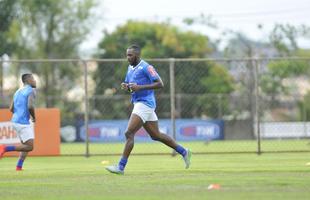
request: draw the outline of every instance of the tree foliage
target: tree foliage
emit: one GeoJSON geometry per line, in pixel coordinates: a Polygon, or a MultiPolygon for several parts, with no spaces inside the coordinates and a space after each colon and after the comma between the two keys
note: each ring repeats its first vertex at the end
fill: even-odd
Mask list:
{"type": "Polygon", "coordinates": [[[139,44],[143,48],[142,57],[151,58],[167,58],[172,57],[176,58],[193,57],[203,57],[212,51],[208,46],[208,39],[206,36],[189,31],[187,32],[182,32],[176,27],[166,23],[155,23],[141,22],[129,21],[124,25],[119,27],[112,33],[105,32],[105,36],[99,46],[105,53],[101,56],[104,58],[124,58],[126,47],[133,43],[139,44]]]}
{"type": "MultiPolygon", "coordinates": [[[[61,0],[0,0],[0,23],[1,27],[0,36],[0,52],[9,52],[12,57],[23,59],[52,59],[79,58],[79,47],[92,27],[94,16],[93,9],[97,3],[96,0],[75,0],[71,1],[61,0]],[[15,44],[14,48],[9,48],[11,44],[15,44]]],[[[38,94],[38,106],[57,107],[61,109],[62,115],[65,119],[71,118],[75,115],[74,111],[80,112],[79,102],[66,101],[67,92],[76,86],[82,73],[81,68],[81,63],[41,62],[43,63],[16,63],[9,68],[16,73],[16,76],[26,71],[30,71],[38,76],[41,90],[38,94]]]]}
{"type": "MultiPolygon", "coordinates": [[[[11,35],[17,35],[16,40],[19,46],[14,53],[17,58],[46,58],[50,59],[57,58],[73,58],[78,57],[78,49],[80,44],[86,36],[90,28],[89,21],[92,17],[91,9],[95,6],[95,2],[92,0],[68,1],[62,0],[34,0],[30,1],[24,0],[19,1],[18,19],[14,22],[14,26],[11,27],[11,35]]],[[[30,68],[32,72],[38,74],[43,83],[43,90],[46,106],[51,107],[56,106],[56,102],[55,96],[60,96],[76,85],[74,81],[80,73],[80,69],[77,63],[41,63],[29,66],[25,66],[30,68]]]]}
{"type": "Polygon", "coordinates": [[[276,48],[280,56],[296,56],[296,54],[300,48],[298,42],[298,40],[303,39],[310,39],[310,27],[303,25],[296,26],[288,24],[276,24],[271,32],[269,36],[270,43],[272,44],[274,48],[276,48]]]}
{"type": "MultiPolygon", "coordinates": [[[[282,60],[269,62],[267,66],[267,70],[262,76],[261,81],[262,92],[271,97],[273,104],[277,104],[277,96],[282,94],[283,95],[289,95],[292,90],[292,86],[296,83],[292,80],[289,86],[284,84],[284,81],[289,78],[293,80],[293,78],[299,76],[305,75],[309,75],[310,72],[309,67],[309,63],[305,60],[287,60],[282,60]]],[[[310,38],[310,28],[304,25],[298,26],[294,26],[287,24],[276,24],[271,32],[269,37],[271,45],[276,49],[279,56],[286,56],[309,57],[310,55],[309,51],[304,50],[300,49],[298,44],[298,40],[305,38],[310,38]]]]}
{"type": "Polygon", "coordinates": [[[64,0],[31,0],[33,1],[21,0],[22,7],[20,16],[20,25],[21,33],[24,33],[23,37],[25,50],[28,57],[53,58],[73,58],[78,56],[78,46],[85,37],[90,29],[89,21],[92,16],[91,10],[95,4],[93,0],[66,1],[64,0]]]}
{"type": "Polygon", "coordinates": [[[0,51],[0,57],[4,54],[6,54],[10,55],[12,51],[15,47],[15,43],[11,40],[9,33],[10,28],[16,17],[17,13],[16,8],[17,4],[17,0],[1,0],[0,3],[0,51]]]}

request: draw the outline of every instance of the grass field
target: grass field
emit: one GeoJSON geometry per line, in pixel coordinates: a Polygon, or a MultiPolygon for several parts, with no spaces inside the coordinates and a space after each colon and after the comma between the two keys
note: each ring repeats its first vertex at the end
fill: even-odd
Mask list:
{"type": "Polygon", "coordinates": [[[118,161],[119,156],[94,156],[89,158],[81,157],[30,157],[24,164],[25,171],[19,172],[15,171],[16,158],[3,158],[0,162],[0,200],[41,199],[70,199],[74,200],[85,199],[89,200],[96,199],[130,199],[134,200],[145,199],[159,200],[168,199],[188,200],[203,199],[234,200],[247,199],[256,200],[261,199],[280,200],[310,200],[310,166],[305,165],[310,161],[310,153],[269,153],[258,156],[254,154],[219,154],[193,155],[191,169],[185,170],[180,156],[172,157],[167,155],[151,156],[131,156],[124,176],[109,174],[101,163],[104,159],[114,163],[118,161]],[[220,184],[221,188],[217,190],[208,190],[209,184],[220,184]]]}
{"type": "MultiPolygon", "coordinates": [[[[201,142],[203,141],[195,142],[181,142],[182,145],[189,148],[194,152],[199,153],[221,153],[244,152],[257,152],[257,142],[254,140],[236,140],[234,141],[221,141],[201,142]]],[[[285,140],[261,140],[261,148],[262,152],[276,152],[307,151],[310,153],[310,139],[289,139],[285,140]]],[[[158,154],[171,153],[170,149],[158,142],[153,142],[149,143],[136,143],[133,152],[135,154],[158,154]]],[[[121,153],[125,143],[90,143],[89,148],[90,154],[117,154],[121,153]]],[[[61,155],[84,155],[86,147],[85,148],[85,143],[62,143],[61,148],[61,155]]]]}

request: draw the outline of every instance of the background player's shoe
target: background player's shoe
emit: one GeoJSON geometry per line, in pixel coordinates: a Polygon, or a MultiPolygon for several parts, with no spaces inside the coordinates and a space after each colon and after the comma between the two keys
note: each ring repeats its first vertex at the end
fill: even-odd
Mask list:
{"type": "Polygon", "coordinates": [[[0,160],[5,152],[5,146],[4,145],[0,145],[0,160]]]}
{"type": "Polygon", "coordinates": [[[23,170],[22,167],[16,167],[16,171],[22,171],[23,170]]]}
{"type": "Polygon", "coordinates": [[[107,170],[112,173],[119,174],[120,175],[124,175],[124,171],[120,169],[118,165],[113,165],[111,166],[107,166],[106,169],[107,170]]]}
{"type": "Polygon", "coordinates": [[[191,155],[192,153],[190,149],[186,149],[186,154],[183,158],[185,163],[185,167],[187,170],[190,166],[191,162],[191,155]]]}

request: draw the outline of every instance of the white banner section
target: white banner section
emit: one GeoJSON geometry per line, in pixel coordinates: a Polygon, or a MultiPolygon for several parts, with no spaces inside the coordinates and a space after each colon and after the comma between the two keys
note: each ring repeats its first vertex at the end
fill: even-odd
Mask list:
{"type": "Polygon", "coordinates": [[[20,141],[13,127],[11,122],[0,122],[0,144],[12,144],[19,143],[20,141]]]}

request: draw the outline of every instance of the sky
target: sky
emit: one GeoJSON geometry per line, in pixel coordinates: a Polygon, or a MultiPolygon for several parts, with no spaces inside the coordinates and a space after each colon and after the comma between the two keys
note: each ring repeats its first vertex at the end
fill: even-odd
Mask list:
{"type": "MultiPolygon", "coordinates": [[[[95,51],[98,43],[103,37],[103,30],[110,32],[114,31],[116,27],[126,23],[127,20],[141,20],[153,22],[161,22],[170,20],[171,24],[178,26],[183,30],[192,30],[207,35],[212,39],[219,39],[223,31],[228,29],[242,32],[251,39],[263,41],[267,39],[267,34],[276,23],[288,23],[294,25],[306,24],[310,26],[310,0],[211,0],[151,0],[104,0],[94,9],[97,19],[92,26],[95,27],[89,34],[86,41],[81,46],[81,51],[90,53],[95,51]],[[184,18],[191,17],[198,17],[202,14],[205,16],[211,16],[211,18],[218,26],[217,30],[211,28],[204,25],[187,26],[182,22],[184,18]],[[259,30],[257,24],[261,24],[263,28],[259,30]]],[[[300,40],[300,47],[310,48],[310,41],[300,40]]]]}

